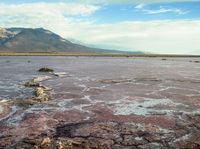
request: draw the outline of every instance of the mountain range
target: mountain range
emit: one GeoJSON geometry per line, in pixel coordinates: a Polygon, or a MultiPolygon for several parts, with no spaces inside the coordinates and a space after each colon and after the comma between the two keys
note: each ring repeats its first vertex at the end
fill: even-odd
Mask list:
{"type": "Polygon", "coordinates": [[[142,52],[127,52],[115,50],[109,50],[97,48],[86,46],[80,43],[75,43],[72,41],[67,40],[56,34],[48,30],[41,28],[34,28],[36,29],[30,28],[0,28],[0,52],[28,52],[32,53],[39,52],[58,52],[79,53],[127,53],[142,54],[142,52]]]}

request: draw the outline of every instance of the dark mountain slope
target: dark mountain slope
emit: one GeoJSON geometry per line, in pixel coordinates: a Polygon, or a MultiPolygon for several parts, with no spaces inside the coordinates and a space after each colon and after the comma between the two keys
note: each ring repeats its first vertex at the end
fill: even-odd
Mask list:
{"type": "Polygon", "coordinates": [[[79,53],[127,53],[113,50],[106,50],[94,48],[91,48],[86,46],[73,43],[69,41],[50,31],[46,30],[42,28],[33,29],[29,28],[11,28],[7,29],[0,29],[0,52],[58,52],[79,53]]]}

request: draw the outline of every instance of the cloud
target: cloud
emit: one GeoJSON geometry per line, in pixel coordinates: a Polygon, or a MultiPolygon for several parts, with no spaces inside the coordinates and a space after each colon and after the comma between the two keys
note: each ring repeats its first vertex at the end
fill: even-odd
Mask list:
{"type": "Polygon", "coordinates": [[[145,5],[142,3],[143,4],[139,4],[134,7],[137,9],[143,9],[145,5]]]}
{"type": "Polygon", "coordinates": [[[167,20],[169,21],[158,21],[136,22],[126,22],[120,23],[99,25],[89,24],[83,25],[76,31],[72,31],[70,36],[78,39],[86,43],[96,44],[100,45],[104,47],[108,47],[112,48],[113,47],[126,50],[127,49],[139,50],[148,52],[159,53],[169,53],[178,54],[189,53],[195,49],[200,49],[200,45],[198,44],[200,40],[200,21],[173,21],[167,20]],[[84,33],[84,30],[87,30],[87,34],[84,33]]]}
{"type": "Polygon", "coordinates": [[[101,8],[98,6],[86,4],[65,3],[59,2],[61,3],[47,3],[41,2],[43,3],[34,3],[16,4],[8,5],[4,4],[0,4],[0,15],[11,15],[15,14],[23,16],[31,16],[32,14],[45,15],[50,15],[54,13],[57,14],[62,14],[74,16],[77,15],[89,15],[101,8]]]}
{"type": "Polygon", "coordinates": [[[38,3],[34,3],[12,4],[0,4],[0,26],[9,27],[42,27],[55,31],[59,33],[63,32],[67,32],[68,30],[67,26],[70,26],[70,22],[76,22],[80,21],[78,17],[85,17],[90,15],[100,9],[100,7],[95,5],[86,4],[64,3],[61,2],[57,3],[49,3],[42,2],[38,3]]]}
{"type": "Polygon", "coordinates": [[[145,5],[143,4],[139,4],[135,6],[135,10],[136,9],[139,11],[141,11],[145,13],[146,14],[156,14],[169,13],[173,13],[177,14],[182,15],[189,13],[189,11],[181,10],[183,9],[173,8],[166,8],[162,6],[161,5],[159,9],[149,9],[145,8],[145,5]]]}
{"type": "MultiPolygon", "coordinates": [[[[73,2],[81,3],[94,4],[133,4],[148,3],[146,4],[153,3],[166,3],[181,2],[199,2],[199,0],[169,0],[171,1],[167,0],[74,0],[73,2]]],[[[68,2],[72,0],[65,0],[63,1],[68,1],[68,2]]]]}
{"type": "Polygon", "coordinates": [[[181,15],[186,14],[190,11],[185,11],[177,8],[173,9],[170,9],[162,7],[161,8],[156,10],[150,9],[143,9],[142,11],[146,13],[147,14],[154,14],[169,13],[175,13],[181,15]]]}
{"type": "Polygon", "coordinates": [[[42,27],[50,30],[66,38],[73,38],[88,44],[97,45],[108,48],[122,49],[126,50],[128,49],[137,50],[156,53],[172,53],[177,54],[190,53],[190,52],[200,48],[200,21],[182,20],[177,21],[173,20],[143,21],[139,21],[121,22],[109,24],[97,24],[91,20],[90,21],[82,20],[77,19],[77,16],[84,16],[90,15],[101,8],[95,5],[86,5],[80,4],[80,6],[75,5],[71,4],[67,4],[59,3],[58,5],[54,4],[38,3],[32,4],[9,5],[1,4],[0,7],[0,26],[5,27],[34,27],[32,28],[42,27]]]}

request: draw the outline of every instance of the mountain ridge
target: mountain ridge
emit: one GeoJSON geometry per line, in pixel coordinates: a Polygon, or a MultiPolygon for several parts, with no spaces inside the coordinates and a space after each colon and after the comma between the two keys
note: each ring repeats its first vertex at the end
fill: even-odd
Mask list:
{"type": "Polygon", "coordinates": [[[0,52],[28,52],[32,53],[37,52],[58,52],[79,53],[129,53],[142,54],[142,52],[130,52],[114,50],[109,50],[97,48],[90,47],[85,45],[74,43],[50,31],[43,28],[0,28],[0,52]]]}

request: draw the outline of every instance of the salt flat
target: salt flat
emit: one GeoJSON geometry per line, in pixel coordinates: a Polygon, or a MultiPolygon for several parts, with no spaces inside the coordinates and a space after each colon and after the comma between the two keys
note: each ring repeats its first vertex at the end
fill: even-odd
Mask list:
{"type": "Polygon", "coordinates": [[[0,57],[0,101],[0,140],[0,148],[22,147],[27,148],[35,147],[42,148],[53,148],[58,146],[58,142],[66,148],[146,148],[181,148],[185,147],[190,148],[199,148],[200,142],[200,63],[195,63],[200,59],[196,58],[167,58],[163,61],[160,57],[154,58],[93,57],[0,57]],[[30,98],[34,98],[34,88],[24,86],[23,84],[27,81],[40,76],[49,76],[48,80],[42,81],[42,84],[52,89],[48,94],[51,98],[47,101],[43,102],[27,102],[30,98]],[[56,76],[52,73],[36,71],[42,67],[48,67],[54,69],[55,73],[62,72],[62,77],[56,76]],[[48,140],[45,144],[43,140],[48,140]]]}

